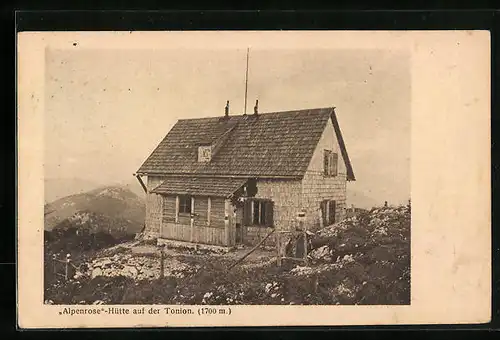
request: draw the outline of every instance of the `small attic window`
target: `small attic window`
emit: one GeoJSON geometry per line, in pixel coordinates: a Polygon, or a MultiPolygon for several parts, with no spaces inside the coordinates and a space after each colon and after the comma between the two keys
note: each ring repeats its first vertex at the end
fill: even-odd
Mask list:
{"type": "Polygon", "coordinates": [[[198,147],[198,162],[210,162],[211,159],[212,147],[211,145],[201,145],[199,146],[198,147]]]}

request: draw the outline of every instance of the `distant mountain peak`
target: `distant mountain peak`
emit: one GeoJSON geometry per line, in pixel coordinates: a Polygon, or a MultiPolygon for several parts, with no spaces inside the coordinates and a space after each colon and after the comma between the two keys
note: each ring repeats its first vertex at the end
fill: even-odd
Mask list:
{"type": "Polygon", "coordinates": [[[119,227],[121,233],[125,227],[131,233],[135,233],[141,230],[144,223],[145,215],[145,201],[127,188],[122,186],[102,186],[83,193],[73,194],[59,199],[45,205],[45,230],[51,230],[58,226],[73,226],[78,227],[85,226],[94,230],[115,230],[119,227]]]}

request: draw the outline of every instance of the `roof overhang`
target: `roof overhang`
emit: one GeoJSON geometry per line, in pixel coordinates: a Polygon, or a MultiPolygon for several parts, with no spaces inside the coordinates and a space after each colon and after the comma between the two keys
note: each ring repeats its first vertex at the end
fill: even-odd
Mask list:
{"type": "Polygon", "coordinates": [[[340,147],[341,153],[345,163],[347,172],[347,181],[356,181],[351,162],[348,155],[346,146],[341,131],[336,115],[335,111],[333,108],[331,114],[331,119],[337,138],[340,147]]]}
{"type": "Polygon", "coordinates": [[[249,178],[266,179],[299,180],[303,178],[303,175],[282,175],[278,176],[274,175],[247,174],[243,175],[218,174],[196,173],[197,174],[187,173],[168,173],[162,172],[145,171],[135,173],[140,176],[157,176],[180,177],[195,177],[206,178],[204,177],[213,178],[249,178]]]}
{"type": "Polygon", "coordinates": [[[230,179],[226,178],[202,177],[192,177],[166,177],[162,183],[151,191],[152,193],[164,195],[184,195],[201,196],[222,197],[227,198],[234,194],[239,189],[247,183],[248,178],[234,178],[230,179]]]}

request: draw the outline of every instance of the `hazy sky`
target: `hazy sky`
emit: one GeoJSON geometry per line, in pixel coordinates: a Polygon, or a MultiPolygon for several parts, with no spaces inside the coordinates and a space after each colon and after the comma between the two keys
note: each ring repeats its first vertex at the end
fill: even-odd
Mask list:
{"type": "MultiPolygon", "coordinates": [[[[45,177],[75,177],[103,183],[131,180],[133,174],[179,118],[190,118],[223,115],[226,100],[230,100],[230,113],[241,114],[243,110],[246,56],[246,49],[232,50],[171,49],[166,50],[92,50],[79,48],[72,50],[46,50],[46,62],[45,177]]],[[[399,202],[408,200],[410,192],[410,68],[409,53],[385,50],[266,50],[251,49],[250,56],[248,99],[248,112],[252,112],[255,99],[259,98],[259,111],[264,112],[335,106],[337,114],[357,181],[348,183],[349,187],[381,201],[399,202]]]]}

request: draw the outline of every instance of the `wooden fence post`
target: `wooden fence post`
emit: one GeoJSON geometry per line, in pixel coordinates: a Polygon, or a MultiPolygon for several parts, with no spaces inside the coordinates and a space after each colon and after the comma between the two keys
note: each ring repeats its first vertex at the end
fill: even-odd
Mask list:
{"type": "Polygon", "coordinates": [[[65,280],[68,281],[69,277],[69,268],[71,260],[71,255],[68,253],[66,257],[65,268],[65,280]]]}
{"type": "Polygon", "coordinates": [[[226,246],[231,246],[230,233],[229,215],[230,213],[230,204],[229,200],[226,199],[224,203],[224,210],[225,216],[224,214],[224,219],[225,235],[224,233],[225,238],[225,242],[226,246]]]}
{"type": "Polygon", "coordinates": [[[163,245],[160,245],[160,278],[163,278],[164,276],[164,250],[165,244],[161,244],[163,245]]]}
{"type": "Polygon", "coordinates": [[[280,266],[282,265],[281,256],[282,251],[281,250],[281,233],[278,231],[276,234],[276,238],[277,256],[277,265],[280,266]]]}
{"type": "Polygon", "coordinates": [[[52,257],[52,264],[53,274],[55,275],[57,274],[56,259],[56,254],[53,254],[52,257]]]}
{"type": "Polygon", "coordinates": [[[305,227],[304,229],[303,235],[304,247],[304,262],[306,266],[308,263],[307,243],[307,233],[305,227]]]}
{"type": "Polygon", "coordinates": [[[190,223],[190,242],[192,243],[194,240],[194,218],[193,214],[191,214],[190,223]]]}
{"type": "Polygon", "coordinates": [[[191,216],[190,224],[191,228],[190,241],[193,242],[194,242],[194,227],[195,209],[195,199],[193,195],[191,198],[191,213],[190,218],[191,216]]]}

